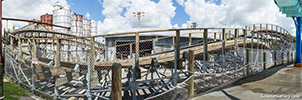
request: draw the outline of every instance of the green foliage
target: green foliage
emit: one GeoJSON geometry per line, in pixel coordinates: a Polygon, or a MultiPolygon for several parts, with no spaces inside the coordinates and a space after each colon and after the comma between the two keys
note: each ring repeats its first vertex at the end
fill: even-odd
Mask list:
{"type": "Polygon", "coordinates": [[[10,82],[4,82],[4,92],[5,100],[18,100],[18,97],[21,96],[29,96],[29,94],[25,91],[19,87],[18,87],[14,84],[10,82]]]}
{"type": "Polygon", "coordinates": [[[277,40],[273,40],[272,43],[275,44],[277,43],[277,40]]]}

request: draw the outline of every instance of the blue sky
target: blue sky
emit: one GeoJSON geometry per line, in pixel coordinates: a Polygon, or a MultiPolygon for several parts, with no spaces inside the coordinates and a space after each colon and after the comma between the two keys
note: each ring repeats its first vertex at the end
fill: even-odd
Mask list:
{"type": "MultiPolygon", "coordinates": [[[[3,17],[9,17],[25,19],[39,19],[41,14],[52,13],[53,5],[59,4],[70,9],[75,13],[85,15],[88,11],[90,15],[90,19],[97,21],[98,31],[101,34],[120,29],[127,29],[136,28],[137,20],[133,18],[132,11],[144,10],[147,13],[141,24],[142,28],[187,28],[186,21],[192,21],[197,23],[197,27],[240,27],[257,23],[269,23],[279,25],[286,28],[293,33],[295,32],[295,26],[291,18],[287,18],[284,14],[280,13],[279,8],[275,5],[274,0],[202,0],[139,0],[5,0],[3,3],[3,17]]],[[[28,23],[11,22],[6,26],[10,27],[18,25],[23,26],[28,23]]]]}
{"type": "MultiPolygon", "coordinates": [[[[106,18],[104,17],[106,16],[102,15],[102,11],[104,8],[102,6],[100,1],[98,0],[67,0],[70,6],[70,9],[73,10],[74,13],[80,14],[85,16],[85,15],[88,11],[90,14],[90,19],[98,20],[102,21],[106,18]]],[[[177,0],[173,0],[173,6],[177,7],[176,8],[175,12],[177,13],[175,15],[171,22],[172,25],[176,24],[180,25],[184,23],[185,23],[190,20],[190,16],[183,10],[186,9],[175,1],[177,0]]],[[[214,0],[214,1],[218,6],[221,2],[221,0],[214,0]]],[[[157,3],[160,1],[158,0],[151,0],[157,3]]],[[[211,0],[205,0],[207,2],[211,0]]]]}

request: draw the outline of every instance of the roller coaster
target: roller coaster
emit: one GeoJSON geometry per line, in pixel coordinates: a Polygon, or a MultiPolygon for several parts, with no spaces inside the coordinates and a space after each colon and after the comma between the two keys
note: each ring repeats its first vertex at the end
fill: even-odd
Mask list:
{"type": "Polygon", "coordinates": [[[119,65],[122,67],[121,72],[121,93],[122,99],[130,99],[137,100],[148,99],[169,100],[186,99],[193,94],[185,88],[193,87],[188,82],[193,82],[194,86],[193,91],[196,93],[204,93],[233,82],[254,73],[260,72],[274,65],[292,62],[295,51],[294,46],[294,40],[288,31],[279,26],[271,24],[255,24],[237,28],[203,28],[171,29],[153,30],[129,32],[106,34],[91,36],[76,36],[68,34],[44,30],[39,30],[23,29],[12,32],[6,32],[3,40],[5,60],[5,74],[13,82],[37,95],[51,99],[87,99],[89,100],[110,99],[114,92],[112,88],[114,83],[112,65],[119,65]],[[113,44],[113,46],[109,46],[95,41],[95,39],[101,37],[105,38],[109,36],[123,36],[126,35],[134,35],[136,41],[122,44],[113,44]],[[174,41],[169,44],[173,48],[165,49],[154,47],[164,39],[174,41]],[[169,36],[157,37],[150,39],[139,39],[144,34],[169,34],[169,36]],[[144,50],[144,43],[149,43],[153,46],[144,50]],[[181,41],[180,37],[188,37],[188,41],[181,41]],[[117,48],[125,48],[118,52],[111,52],[117,48]],[[115,60],[109,60],[107,56],[113,56],[115,60]],[[37,62],[31,60],[34,58],[38,58],[37,62]],[[192,37],[199,37],[193,41],[192,37]],[[149,51],[153,53],[145,53],[149,51]]]}

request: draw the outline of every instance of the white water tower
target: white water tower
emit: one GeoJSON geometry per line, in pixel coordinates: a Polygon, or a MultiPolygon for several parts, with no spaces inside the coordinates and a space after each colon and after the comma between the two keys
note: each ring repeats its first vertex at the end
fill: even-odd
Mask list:
{"type": "MultiPolygon", "coordinates": [[[[67,27],[71,27],[71,10],[69,9],[65,9],[64,7],[57,5],[54,6],[53,15],[53,24],[67,27]]],[[[57,32],[66,33],[70,33],[70,30],[64,28],[54,27],[53,26],[53,30],[57,32]]]]}

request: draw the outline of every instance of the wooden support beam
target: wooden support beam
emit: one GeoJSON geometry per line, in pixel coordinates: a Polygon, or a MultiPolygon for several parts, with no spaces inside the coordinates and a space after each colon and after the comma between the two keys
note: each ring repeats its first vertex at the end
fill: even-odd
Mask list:
{"type": "MultiPolygon", "coordinates": [[[[87,48],[86,51],[83,47],[82,50],[82,52],[85,52],[85,62],[88,62],[89,50],[87,48]]],[[[78,59],[77,57],[76,59],[78,59]]]]}
{"type": "MultiPolygon", "coordinates": [[[[155,46],[155,40],[153,38],[152,43],[152,48],[153,54],[157,53],[155,52],[155,48],[156,44],[155,46]]],[[[132,45],[132,44],[131,43],[131,45],[132,45]]]]}
{"type": "Polygon", "coordinates": [[[230,40],[231,36],[231,30],[229,30],[229,33],[227,35],[227,40],[230,40]]]}
{"type": "Polygon", "coordinates": [[[45,40],[45,46],[43,47],[45,47],[43,51],[45,51],[43,53],[43,57],[46,58],[47,56],[47,51],[48,47],[47,49],[48,44],[48,40],[46,38],[45,40]]]}
{"type": "Polygon", "coordinates": [[[294,57],[295,59],[294,54],[294,52],[291,53],[291,59],[292,57],[291,61],[294,62],[294,57]]]}
{"type": "Polygon", "coordinates": [[[290,51],[287,51],[287,64],[291,63],[290,62],[290,51]]]}
{"type": "MultiPolygon", "coordinates": [[[[107,46],[105,49],[105,61],[109,61],[109,57],[108,59],[109,55],[108,48],[107,46]]],[[[131,46],[132,48],[132,45],[131,46]]],[[[132,50],[132,49],[131,48],[131,50],[132,50]]],[[[132,53],[132,52],[131,51],[131,53],[132,53]]],[[[132,55],[131,56],[132,58],[132,55]]]]}
{"type": "Polygon", "coordinates": [[[23,56],[22,45],[22,41],[20,37],[18,40],[18,55],[17,60],[22,61],[23,61],[23,56]]]}
{"type": "Polygon", "coordinates": [[[282,49],[281,52],[281,64],[284,64],[284,54],[282,49]]]}
{"type": "Polygon", "coordinates": [[[121,79],[122,75],[122,68],[121,64],[117,63],[114,63],[112,66],[112,84],[111,91],[112,89],[111,96],[111,100],[122,100],[122,85],[121,87],[122,83],[121,79]]]}
{"type": "MultiPolygon", "coordinates": [[[[133,46],[132,42],[129,46],[130,46],[129,49],[130,49],[129,51],[130,53],[129,52],[130,56],[130,59],[133,58],[133,48],[132,44],[133,46]]],[[[106,53],[106,55],[107,55],[107,54],[106,53]]],[[[107,58],[108,60],[108,57],[107,58]]]]}
{"type": "Polygon", "coordinates": [[[175,49],[175,36],[172,36],[172,48],[175,49]]]}
{"type": "Polygon", "coordinates": [[[189,46],[193,45],[192,44],[192,35],[193,34],[189,33],[189,46]]]}
{"type": "Polygon", "coordinates": [[[247,29],[244,29],[243,32],[243,36],[244,34],[243,39],[244,37],[244,42],[243,46],[246,48],[247,47],[246,43],[247,33],[247,29]]]}
{"type": "Polygon", "coordinates": [[[61,61],[60,63],[61,59],[61,40],[59,39],[57,39],[56,44],[56,58],[55,56],[56,60],[55,58],[56,64],[57,69],[58,68],[61,67],[61,61]]]}
{"type": "Polygon", "coordinates": [[[250,74],[250,70],[249,59],[249,49],[246,48],[246,63],[247,65],[246,70],[246,74],[249,75],[250,74]]]}
{"type": "Polygon", "coordinates": [[[10,39],[10,44],[11,50],[14,50],[13,43],[14,38],[11,36],[10,39]]]}
{"type": "MultiPolygon", "coordinates": [[[[222,49],[226,48],[225,47],[226,41],[225,43],[226,39],[225,33],[226,35],[225,30],[226,29],[222,29],[222,41],[224,41],[224,43],[222,45],[222,49]]],[[[224,49],[222,53],[224,56],[225,52],[224,49]]]]}
{"type": "MultiPolygon", "coordinates": [[[[90,60],[91,70],[93,70],[94,72],[95,68],[94,70],[95,64],[95,39],[96,38],[92,37],[90,39],[91,44],[90,47],[90,60]]],[[[87,51],[88,51],[88,50],[87,49],[87,51]]]]}
{"type": "Polygon", "coordinates": [[[238,34],[239,30],[237,29],[235,29],[235,35],[234,33],[235,37],[235,45],[237,48],[237,44],[238,34]]]}
{"type": "Polygon", "coordinates": [[[32,54],[32,52],[30,52],[32,49],[32,45],[30,43],[31,40],[29,38],[27,41],[27,47],[29,51],[30,54],[32,54]]]}
{"type": "Polygon", "coordinates": [[[277,53],[274,49],[274,64],[276,67],[277,63],[277,53]]]}
{"type": "Polygon", "coordinates": [[[95,88],[99,82],[99,81],[98,77],[99,78],[97,74],[98,73],[95,69],[95,53],[96,55],[95,50],[95,39],[96,38],[92,37],[90,39],[90,44],[91,44],[89,48],[90,48],[90,60],[89,58],[90,66],[90,88],[95,88]]]}
{"type": "Polygon", "coordinates": [[[216,31],[214,34],[214,41],[216,41],[216,31]]]}
{"type": "Polygon", "coordinates": [[[69,40],[68,43],[68,61],[71,61],[72,60],[71,55],[71,50],[70,52],[71,46],[71,40],[69,40]]]}
{"type": "Polygon", "coordinates": [[[180,30],[176,30],[176,42],[174,50],[175,48],[175,61],[177,65],[176,64],[177,69],[182,69],[180,58],[180,30]]]}
{"type": "MultiPolygon", "coordinates": [[[[194,67],[195,59],[194,50],[189,50],[189,66],[188,64],[189,68],[188,66],[189,73],[189,76],[193,75],[194,71],[194,67]]],[[[188,95],[189,97],[194,96],[194,76],[192,77],[188,80],[188,95]]]]}
{"type": "Polygon", "coordinates": [[[37,54],[37,45],[35,40],[33,38],[32,43],[33,43],[30,51],[32,51],[32,58],[37,58],[38,57],[37,54]]]}
{"type": "Polygon", "coordinates": [[[140,79],[141,77],[141,71],[139,67],[139,49],[140,51],[139,46],[140,40],[139,33],[134,34],[136,35],[135,42],[136,43],[135,46],[135,61],[136,75],[136,79],[140,79]]]}
{"type": "Polygon", "coordinates": [[[208,50],[208,29],[204,29],[203,37],[204,45],[204,55],[205,53],[204,57],[205,55],[205,60],[208,61],[209,61],[208,50]]]}
{"type": "Polygon", "coordinates": [[[263,70],[267,69],[266,68],[266,52],[263,52],[263,70]]]}
{"type": "Polygon", "coordinates": [[[220,33],[219,35],[219,39],[222,40],[221,35],[220,33]]]}

